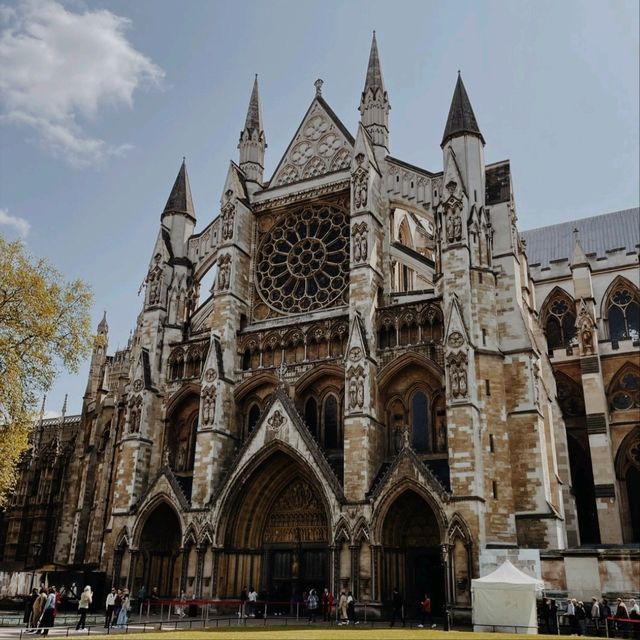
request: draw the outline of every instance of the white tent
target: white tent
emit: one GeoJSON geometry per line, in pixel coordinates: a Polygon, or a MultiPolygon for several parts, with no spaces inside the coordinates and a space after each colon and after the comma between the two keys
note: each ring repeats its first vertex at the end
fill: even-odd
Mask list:
{"type": "Polygon", "coordinates": [[[474,631],[495,631],[537,634],[536,592],[544,588],[543,581],[527,575],[512,564],[508,559],[503,564],[487,576],[472,580],[472,610],[474,631]]]}

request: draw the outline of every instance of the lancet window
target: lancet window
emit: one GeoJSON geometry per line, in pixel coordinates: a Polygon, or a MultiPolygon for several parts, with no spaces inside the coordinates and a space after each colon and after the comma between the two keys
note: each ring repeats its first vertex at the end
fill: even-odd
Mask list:
{"type": "Polygon", "coordinates": [[[640,296],[637,289],[626,280],[620,279],[619,283],[612,289],[607,297],[605,311],[609,332],[609,336],[611,340],[631,339],[640,340],[640,296]]]}
{"type": "Polygon", "coordinates": [[[567,348],[575,344],[576,331],[575,322],[576,324],[575,304],[572,298],[565,292],[558,289],[554,292],[544,305],[543,318],[543,323],[549,351],[558,348],[567,348]]]}

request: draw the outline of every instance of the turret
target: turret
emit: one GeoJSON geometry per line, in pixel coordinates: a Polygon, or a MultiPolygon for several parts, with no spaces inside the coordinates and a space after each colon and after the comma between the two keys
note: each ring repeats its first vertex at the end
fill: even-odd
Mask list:
{"type": "Polygon", "coordinates": [[[189,238],[193,233],[196,220],[185,160],[184,158],[161,217],[162,225],[169,231],[173,255],[178,258],[186,257],[187,252],[187,243],[189,238]]]}
{"type": "Polygon", "coordinates": [[[262,122],[257,73],[256,75],[249,103],[244,129],[241,132],[238,146],[239,152],[239,165],[249,182],[262,184],[263,178],[265,150],[267,146],[262,122]]]}
{"type": "Polygon", "coordinates": [[[452,151],[463,181],[463,187],[471,205],[475,204],[479,207],[484,204],[485,178],[484,147],[485,141],[479,127],[459,71],[441,145],[444,156],[444,164],[446,169],[449,159],[448,157],[452,151]]]}
{"type": "Polygon", "coordinates": [[[374,30],[372,41],[366,77],[359,108],[362,124],[372,140],[377,159],[380,163],[389,150],[389,124],[388,120],[390,105],[387,92],[385,88],[380,63],[376,38],[374,30]]]}
{"type": "Polygon", "coordinates": [[[85,398],[90,399],[94,398],[102,379],[102,370],[105,363],[108,343],[108,325],[105,311],[101,320],[97,326],[97,331],[94,340],[88,379],[85,394],[85,398]]]}

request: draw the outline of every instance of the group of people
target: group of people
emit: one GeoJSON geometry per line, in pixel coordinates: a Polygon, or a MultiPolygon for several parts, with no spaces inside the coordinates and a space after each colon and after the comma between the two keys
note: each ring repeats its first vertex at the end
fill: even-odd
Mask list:
{"type": "Polygon", "coordinates": [[[623,598],[618,598],[613,608],[605,596],[600,600],[594,596],[589,604],[574,598],[568,600],[566,610],[559,612],[556,602],[549,598],[543,598],[541,614],[543,631],[557,633],[557,621],[558,613],[567,619],[571,635],[583,636],[587,635],[587,631],[590,621],[596,636],[607,628],[623,632],[627,630],[626,626],[628,620],[638,620],[638,627],[640,631],[640,606],[634,599],[630,599],[628,607],[623,598]],[[607,626],[607,620],[612,618],[609,622],[607,626]]]}
{"type": "Polygon", "coordinates": [[[128,589],[118,589],[113,586],[110,592],[107,596],[105,603],[105,615],[104,628],[125,628],[129,621],[129,613],[131,609],[131,602],[128,589]]]}
{"type": "Polygon", "coordinates": [[[54,586],[46,587],[43,584],[39,590],[34,588],[29,599],[25,615],[25,619],[28,629],[27,633],[40,634],[48,637],[49,629],[53,627],[58,611],[61,600],[61,595],[59,590],[54,586]]]}

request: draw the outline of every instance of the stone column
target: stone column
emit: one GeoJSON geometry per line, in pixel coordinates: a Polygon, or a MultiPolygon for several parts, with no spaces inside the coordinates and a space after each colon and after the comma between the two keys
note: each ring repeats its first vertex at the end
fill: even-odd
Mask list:
{"type": "Polygon", "coordinates": [[[359,561],[360,545],[349,545],[350,553],[351,575],[351,588],[354,599],[359,600],[359,567],[360,563],[359,561]]]}

